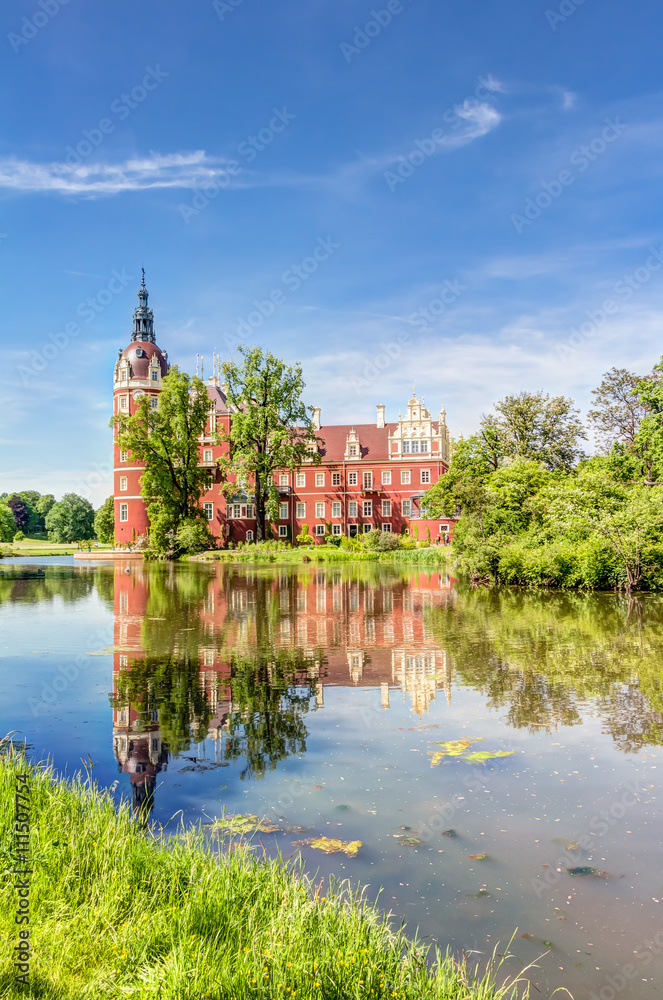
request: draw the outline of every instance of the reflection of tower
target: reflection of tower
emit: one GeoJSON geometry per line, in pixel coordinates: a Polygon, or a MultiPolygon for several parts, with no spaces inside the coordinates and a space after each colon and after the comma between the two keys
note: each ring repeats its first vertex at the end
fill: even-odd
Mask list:
{"type": "Polygon", "coordinates": [[[446,695],[449,705],[451,697],[451,671],[444,651],[429,648],[426,652],[410,650],[392,650],[392,677],[402,688],[404,701],[409,694],[412,705],[412,710],[420,717],[429,710],[432,702],[436,696],[439,682],[442,681],[441,687],[446,695]]]}
{"type": "MultiPolygon", "coordinates": [[[[118,772],[129,775],[132,791],[134,809],[145,820],[153,808],[157,774],[162,770],[167,770],[168,754],[167,746],[163,743],[158,728],[150,727],[147,731],[135,732],[129,723],[126,728],[114,727],[114,751],[118,766],[118,772]]],[[[129,716],[130,709],[122,709],[119,714],[129,716]]]]}

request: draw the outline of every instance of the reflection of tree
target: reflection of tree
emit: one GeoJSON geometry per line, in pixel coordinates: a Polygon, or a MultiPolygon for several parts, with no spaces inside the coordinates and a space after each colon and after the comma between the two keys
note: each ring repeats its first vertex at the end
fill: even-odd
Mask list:
{"type": "Polygon", "coordinates": [[[508,721],[516,727],[550,727],[580,723],[583,699],[598,699],[608,729],[621,749],[634,751],[645,745],[663,743],[663,689],[659,666],[663,652],[663,602],[653,597],[640,602],[606,594],[550,593],[524,593],[505,589],[475,590],[459,588],[457,602],[426,615],[428,631],[452,657],[454,668],[464,683],[485,692],[492,707],[506,707],[508,721]]]}
{"type": "Polygon", "coordinates": [[[228,736],[225,749],[225,759],[230,760],[245,758],[246,764],[240,773],[242,778],[262,776],[290,754],[305,754],[308,733],[303,719],[315,690],[316,680],[311,669],[314,664],[312,658],[304,656],[300,650],[273,650],[271,656],[248,653],[233,655],[231,659],[231,678],[232,706],[228,722],[228,736]]]}
{"type": "Polygon", "coordinates": [[[142,644],[148,656],[165,656],[188,657],[193,660],[198,657],[201,645],[209,643],[211,639],[208,622],[201,616],[214,574],[212,570],[203,565],[169,564],[146,564],[145,568],[148,586],[146,606],[142,629],[142,644]]]}
{"type": "Polygon", "coordinates": [[[153,713],[158,713],[157,719],[162,739],[172,754],[178,754],[190,748],[192,742],[197,743],[206,737],[212,712],[207,696],[201,686],[200,669],[197,659],[148,657],[144,659],[132,660],[130,667],[121,670],[117,679],[114,706],[119,709],[131,706],[136,711],[140,713],[140,721],[134,725],[134,731],[140,734],[152,721],[153,713]]]}
{"type": "Polygon", "coordinates": [[[0,562],[0,602],[21,602],[34,603],[50,601],[57,597],[67,604],[87,598],[92,592],[102,574],[87,567],[48,566],[42,567],[7,566],[3,568],[0,562]]]}

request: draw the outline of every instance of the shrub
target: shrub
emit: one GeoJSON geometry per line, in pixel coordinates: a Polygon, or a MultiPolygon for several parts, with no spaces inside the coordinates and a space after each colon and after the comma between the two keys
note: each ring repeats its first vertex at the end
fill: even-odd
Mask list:
{"type": "Polygon", "coordinates": [[[19,530],[14,534],[13,541],[18,542],[23,541],[26,537],[23,531],[19,530]]]}
{"type": "Polygon", "coordinates": [[[214,547],[214,541],[210,533],[208,525],[205,522],[193,519],[187,519],[182,521],[177,531],[176,538],[177,547],[180,552],[184,554],[193,554],[214,547]]]}

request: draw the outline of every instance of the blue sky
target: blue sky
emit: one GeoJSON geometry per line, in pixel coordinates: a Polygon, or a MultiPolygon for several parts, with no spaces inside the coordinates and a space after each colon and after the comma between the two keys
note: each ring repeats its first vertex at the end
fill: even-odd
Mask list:
{"type": "Polygon", "coordinates": [[[141,264],[145,265],[159,343],[177,363],[192,371],[196,353],[229,355],[239,341],[257,342],[304,367],[308,402],[321,406],[323,423],[373,420],[378,402],[394,420],[414,384],[436,413],[444,402],[452,435],[471,432],[496,398],[525,388],[571,395],[584,410],[602,373],[613,365],[646,372],[662,353],[663,231],[661,208],[663,118],[660,46],[663,12],[653,1],[504,0],[459,5],[437,0],[279,0],[196,0],[187,4],[170,0],[7,0],[0,15],[1,74],[4,97],[0,135],[0,255],[4,286],[0,341],[0,489],[85,492],[98,505],[109,493],[111,374],[117,351],[129,342],[141,264]],[[274,292],[279,303],[268,317],[266,303],[274,292]]]}

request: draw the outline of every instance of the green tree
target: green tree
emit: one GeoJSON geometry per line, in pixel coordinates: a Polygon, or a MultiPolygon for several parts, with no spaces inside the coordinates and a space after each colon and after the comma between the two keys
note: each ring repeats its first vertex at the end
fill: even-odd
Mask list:
{"type": "Polygon", "coordinates": [[[95,513],[94,526],[96,536],[103,544],[114,542],[114,496],[109,496],[95,513]]]}
{"type": "Polygon", "coordinates": [[[157,555],[178,555],[185,551],[177,534],[186,522],[203,522],[202,498],[211,485],[211,473],[200,464],[200,438],[206,431],[210,410],[210,403],[205,385],[200,378],[190,376],[173,365],[163,380],[157,407],[152,409],[150,396],[145,395],[140,399],[136,413],[132,415],[117,414],[110,423],[117,425],[117,440],[119,447],[132,453],[132,459],[146,466],[141,478],[141,495],[145,502],[150,524],[150,547],[157,555]]]}
{"type": "Polygon", "coordinates": [[[652,376],[640,382],[634,391],[641,406],[645,408],[646,414],[641,421],[640,427],[635,439],[635,446],[644,457],[648,477],[650,481],[663,475],[663,359],[654,367],[652,376]]]}
{"type": "Polygon", "coordinates": [[[278,470],[299,468],[304,463],[319,464],[318,442],[311,417],[312,409],[302,402],[304,386],[301,364],[289,365],[257,346],[237,349],[243,358],[242,363],[226,362],[223,367],[228,402],[234,411],[229,434],[230,452],[230,469],[240,484],[251,484],[255,495],[256,517],[256,541],[266,538],[266,520],[276,520],[278,514],[278,495],[274,476],[278,470]]]}
{"type": "Polygon", "coordinates": [[[46,517],[46,527],[49,536],[49,540],[60,543],[69,543],[92,538],[94,534],[94,509],[88,500],[73,493],[66,493],[61,501],[54,504],[46,517]]]}
{"type": "Polygon", "coordinates": [[[27,505],[22,498],[15,494],[10,496],[7,502],[13,514],[16,531],[24,532],[28,529],[29,521],[29,513],[27,505]]]}
{"type": "Polygon", "coordinates": [[[613,368],[604,374],[601,384],[592,392],[594,408],[588,411],[588,418],[593,425],[602,450],[606,455],[612,450],[615,444],[621,444],[631,451],[635,450],[637,438],[641,423],[648,411],[647,405],[639,398],[638,391],[648,379],[624,369],[613,368]]]}
{"type": "Polygon", "coordinates": [[[45,520],[47,515],[55,503],[55,497],[51,494],[50,494],[40,496],[35,505],[35,510],[40,520],[40,530],[45,530],[45,520]]]}
{"type": "Polygon", "coordinates": [[[550,470],[560,469],[569,470],[577,464],[583,454],[578,443],[587,436],[579,419],[579,411],[575,408],[572,400],[562,396],[551,397],[541,391],[535,393],[523,391],[517,395],[507,396],[495,404],[496,415],[483,417],[480,434],[486,452],[495,468],[504,459],[519,458],[541,462],[550,470]]]}
{"type": "Polygon", "coordinates": [[[0,501],[0,542],[11,542],[16,532],[16,526],[13,514],[11,509],[5,501],[0,501]]]}

